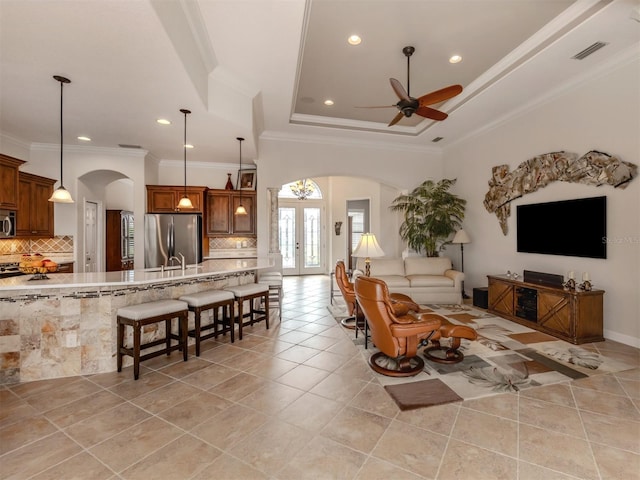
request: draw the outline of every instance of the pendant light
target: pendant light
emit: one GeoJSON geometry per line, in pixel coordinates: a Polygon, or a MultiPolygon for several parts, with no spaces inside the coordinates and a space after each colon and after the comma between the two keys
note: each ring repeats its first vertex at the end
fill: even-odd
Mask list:
{"type": "MultiPolygon", "coordinates": [[[[239,185],[240,194],[239,199],[239,204],[235,211],[235,215],[247,215],[247,212],[245,208],[242,203],[242,187],[243,186],[239,185]]],[[[240,137],[235,138],[239,141],[239,159],[240,167],[239,171],[241,177],[242,167],[242,141],[244,141],[244,138],[240,137]]]]}
{"type": "Polygon", "coordinates": [[[63,87],[65,83],[71,83],[69,79],[58,75],[54,75],[53,78],[60,83],[60,157],[60,186],[56,189],[48,200],[57,203],[74,203],[74,201],[69,193],[63,185],[63,87]]]}
{"type": "Polygon", "coordinates": [[[184,194],[177,205],[177,209],[194,209],[193,205],[187,194],[186,166],[187,147],[186,132],[187,115],[192,112],[186,109],[181,109],[180,112],[184,114],[184,141],[183,145],[184,155],[184,194]]]}

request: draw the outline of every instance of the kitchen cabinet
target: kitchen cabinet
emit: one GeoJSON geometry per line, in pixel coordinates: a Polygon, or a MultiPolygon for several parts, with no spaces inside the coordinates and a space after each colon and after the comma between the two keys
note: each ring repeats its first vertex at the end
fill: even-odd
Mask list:
{"type": "Polygon", "coordinates": [[[106,271],[113,271],[130,270],[134,268],[134,217],[132,212],[121,210],[106,210],[105,238],[106,252],[106,271]]]}
{"type": "Polygon", "coordinates": [[[207,192],[206,219],[206,232],[208,236],[213,237],[238,236],[249,237],[254,237],[256,234],[255,223],[256,225],[256,193],[253,191],[241,191],[219,190],[212,189],[207,192]],[[247,211],[247,215],[235,215],[235,210],[241,202],[247,211]]]}
{"type": "Polygon", "coordinates": [[[16,222],[16,236],[21,237],[54,237],[54,207],[53,202],[48,201],[53,192],[53,186],[56,180],[19,171],[18,210],[16,222]]]}
{"type": "MultiPolygon", "coordinates": [[[[184,186],[171,186],[147,185],[147,213],[172,213],[178,211],[177,206],[181,198],[184,196],[185,190],[184,186]]],[[[194,207],[193,209],[183,210],[188,213],[204,213],[205,198],[207,187],[191,186],[187,186],[186,191],[187,196],[191,201],[194,207]]]]}
{"type": "Polygon", "coordinates": [[[19,166],[26,162],[6,155],[0,154],[0,208],[4,209],[15,210],[18,208],[19,183],[19,166]]]}

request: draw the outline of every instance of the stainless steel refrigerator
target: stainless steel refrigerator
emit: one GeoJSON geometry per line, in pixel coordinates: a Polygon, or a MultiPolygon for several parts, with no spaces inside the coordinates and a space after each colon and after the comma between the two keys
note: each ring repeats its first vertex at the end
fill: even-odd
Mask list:
{"type": "Polygon", "coordinates": [[[202,214],[168,213],[166,214],[145,214],[145,268],[151,268],[165,266],[180,265],[180,261],[174,258],[180,258],[180,254],[184,255],[186,264],[190,265],[202,262],[202,214]]]}

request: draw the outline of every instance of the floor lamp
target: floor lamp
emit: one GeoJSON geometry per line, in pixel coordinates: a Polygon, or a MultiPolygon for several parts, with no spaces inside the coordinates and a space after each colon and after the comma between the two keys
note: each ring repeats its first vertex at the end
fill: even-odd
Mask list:
{"type": "MultiPolygon", "coordinates": [[[[456,233],[452,241],[453,244],[460,244],[461,252],[461,270],[464,274],[464,245],[471,242],[470,238],[464,230],[460,228],[456,233]]],[[[464,279],[462,282],[462,298],[465,299],[471,298],[465,293],[464,283],[464,279]]]]}

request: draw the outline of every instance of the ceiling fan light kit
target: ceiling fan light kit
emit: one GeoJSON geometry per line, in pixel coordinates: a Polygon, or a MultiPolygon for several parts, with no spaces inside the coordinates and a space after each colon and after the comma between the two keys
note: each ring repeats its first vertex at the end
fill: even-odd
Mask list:
{"type": "MultiPolygon", "coordinates": [[[[399,122],[404,117],[411,117],[414,113],[425,118],[438,121],[445,120],[449,115],[428,106],[439,103],[454,97],[462,92],[463,88],[461,85],[452,85],[429,93],[417,98],[410,96],[410,58],[416,50],[413,46],[405,46],[402,51],[407,58],[407,86],[406,91],[398,80],[394,78],[390,78],[390,85],[400,100],[396,104],[388,107],[395,107],[400,111],[387,126],[392,126],[399,122]]],[[[386,108],[387,106],[382,107],[367,107],[370,108],[386,108]]]]}

